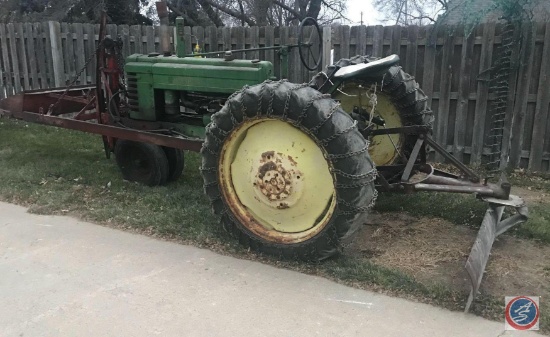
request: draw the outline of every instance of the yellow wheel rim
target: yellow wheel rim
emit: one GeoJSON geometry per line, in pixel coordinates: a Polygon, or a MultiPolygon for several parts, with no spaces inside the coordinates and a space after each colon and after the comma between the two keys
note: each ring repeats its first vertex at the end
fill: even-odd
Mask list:
{"type": "MultiPolygon", "coordinates": [[[[388,165],[392,164],[399,157],[398,149],[402,148],[403,138],[402,134],[392,134],[390,135],[381,135],[370,137],[369,153],[371,158],[377,166],[388,165]]],[[[372,109],[372,105],[367,94],[371,95],[372,91],[369,86],[363,86],[357,83],[348,83],[339,91],[334,95],[335,99],[340,101],[343,109],[346,111],[352,111],[355,106],[362,108],[370,113],[372,109]]],[[[374,114],[383,118],[386,123],[385,127],[388,128],[402,127],[403,125],[398,109],[392,102],[389,96],[385,93],[377,91],[377,103],[375,107],[374,114]]],[[[384,128],[383,127],[375,125],[374,129],[384,128]]]]}
{"type": "Polygon", "coordinates": [[[324,151],[304,132],[286,122],[273,119],[256,119],[245,122],[232,132],[223,145],[219,165],[219,178],[221,190],[229,207],[239,222],[255,234],[272,242],[292,243],[306,240],[321,231],[329,221],[336,204],[335,197],[334,180],[330,170],[329,162],[325,158],[324,151]]]}

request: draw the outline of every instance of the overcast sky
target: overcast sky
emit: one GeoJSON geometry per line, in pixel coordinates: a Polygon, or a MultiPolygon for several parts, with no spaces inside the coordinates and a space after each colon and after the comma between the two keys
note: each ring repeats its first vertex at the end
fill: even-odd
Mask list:
{"type": "Polygon", "coordinates": [[[372,5],[372,0],[347,0],[347,17],[353,22],[349,25],[360,24],[361,18],[361,12],[363,12],[363,24],[367,25],[371,25],[380,24],[379,18],[380,19],[379,15],[376,11],[372,5]]]}

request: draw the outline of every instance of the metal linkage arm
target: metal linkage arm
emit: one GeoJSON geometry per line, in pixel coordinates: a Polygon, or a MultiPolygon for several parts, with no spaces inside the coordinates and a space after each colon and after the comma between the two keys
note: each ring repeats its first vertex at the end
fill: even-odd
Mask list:
{"type": "Polygon", "coordinates": [[[470,181],[475,182],[480,182],[480,177],[474,172],[461,162],[449,153],[432,139],[426,135],[424,138],[425,142],[436,151],[441,154],[444,158],[448,160],[458,168],[465,174],[467,175],[470,181]]]}

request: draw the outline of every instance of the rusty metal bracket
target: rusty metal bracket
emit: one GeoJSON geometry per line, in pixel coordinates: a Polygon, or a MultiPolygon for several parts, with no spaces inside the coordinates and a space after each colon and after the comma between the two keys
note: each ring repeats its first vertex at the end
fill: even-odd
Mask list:
{"type": "Polygon", "coordinates": [[[420,136],[417,140],[407,163],[404,171],[402,175],[401,180],[403,182],[407,182],[409,179],[413,168],[422,147],[424,143],[424,137],[420,136]]]}
{"type": "Polygon", "coordinates": [[[526,221],[528,217],[528,209],[523,200],[516,196],[510,195],[509,199],[505,200],[494,198],[481,198],[490,204],[486,212],[476,239],[466,263],[465,267],[471,279],[471,290],[465,308],[465,312],[468,312],[470,307],[478,292],[493,243],[498,236],[511,228],[526,221]],[[511,216],[503,220],[504,210],[506,206],[515,207],[517,214],[511,216]]]}
{"type": "Polygon", "coordinates": [[[444,158],[448,160],[465,174],[467,175],[469,180],[473,182],[480,182],[480,177],[474,172],[461,162],[449,153],[432,139],[428,136],[425,136],[426,143],[436,151],[441,154],[444,158]]]}
{"type": "Polygon", "coordinates": [[[5,116],[23,120],[34,123],[75,130],[95,134],[99,134],[105,137],[112,137],[147,143],[155,144],[161,146],[171,147],[198,152],[202,147],[203,141],[199,139],[184,138],[175,136],[168,135],[149,132],[142,130],[135,130],[126,128],[71,119],[53,116],[44,115],[23,111],[14,111],[4,110],[0,108],[0,116],[5,116]]]}
{"type": "Polygon", "coordinates": [[[365,133],[370,136],[382,135],[393,134],[419,135],[424,135],[429,133],[430,129],[428,126],[422,125],[416,125],[412,126],[406,126],[402,127],[390,128],[371,130],[369,130],[365,133]]]}

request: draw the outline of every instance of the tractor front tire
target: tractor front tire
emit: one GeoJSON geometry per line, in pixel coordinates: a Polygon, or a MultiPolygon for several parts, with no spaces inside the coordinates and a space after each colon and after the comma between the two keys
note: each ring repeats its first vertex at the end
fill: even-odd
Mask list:
{"type": "Polygon", "coordinates": [[[161,147],[153,144],[132,141],[119,139],[116,142],[114,150],[117,164],[125,180],[138,182],[148,186],[156,186],[165,184],[167,182],[169,170],[169,165],[167,157],[165,153],[161,147]]]}
{"type": "Polygon", "coordinates": [[[220,216],[222,225],[244,245],[254,250],[278,257],[318,261],[339,254],[365,219],[377,196],[374,184],[377,172],[368,154],[368,143],[357,129],[356,122],[332,99],[305,85],[296,85],[283,80],[244,88],[230,97],[223,108],[212,116],[212,122],[206,127],[206,136],[202,151],[202,173],[205,192],[212,205],[213,212],[220,216]]]}

